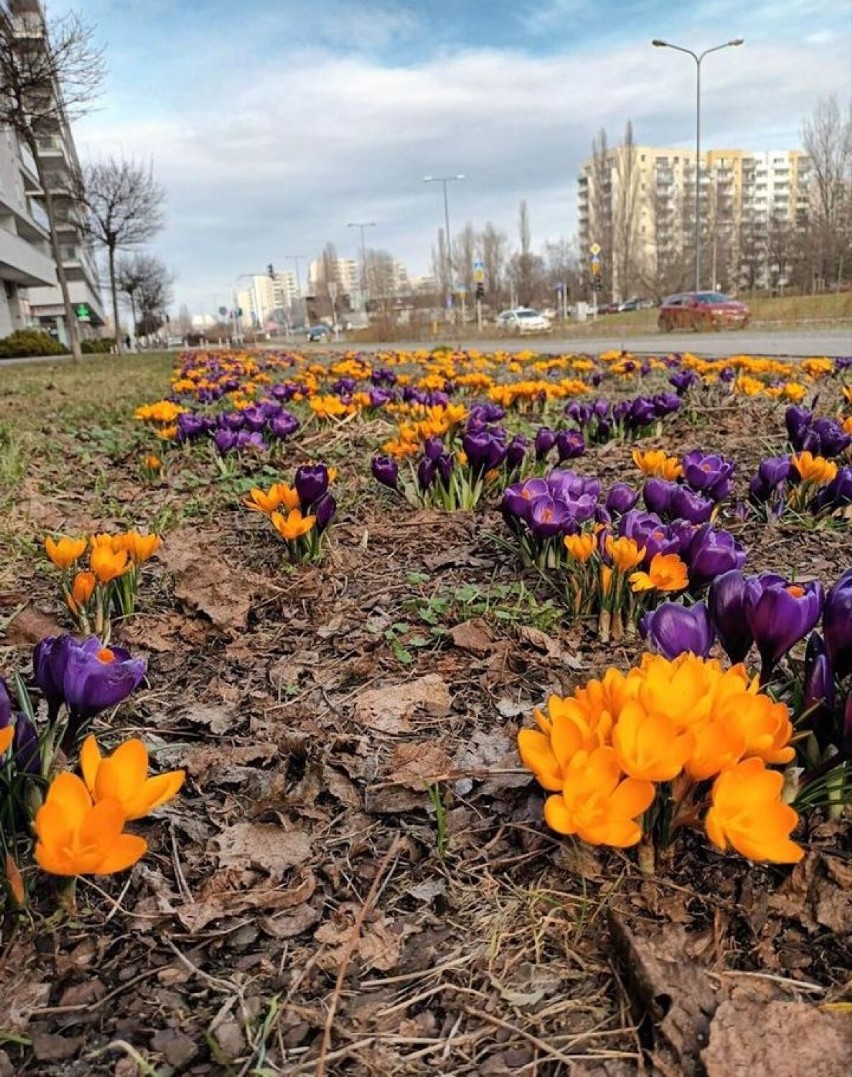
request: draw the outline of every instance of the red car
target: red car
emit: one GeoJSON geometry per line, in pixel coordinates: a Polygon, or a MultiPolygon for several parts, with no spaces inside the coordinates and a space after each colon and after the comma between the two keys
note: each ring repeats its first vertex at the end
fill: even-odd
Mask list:
{"type": "Polygon", "coordinates": [[[748,305],[716,291],[679,293],[666,298],[661,307],[658,318],[658,328],[662,331],[668,332],[674,329],[717,330],[725,327],[745,329],[748,324],[751,312],[748,305]]]}

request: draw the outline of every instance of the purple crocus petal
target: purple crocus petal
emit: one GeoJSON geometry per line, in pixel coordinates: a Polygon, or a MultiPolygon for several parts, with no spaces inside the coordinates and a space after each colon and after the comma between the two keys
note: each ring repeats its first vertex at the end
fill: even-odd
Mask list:
{"type": "Polygon", "coordinates": [[[664,602],[644,616],[639,626],[643,637],[650,641],[656,650],[670,661],[683,653],[690,652],[702,658],[707,658],[715,637],[713,625],[706,605],[701,601],[688,608],[674,602],[664,602]]]}
{"type": "Polygon", "coordinates": [[[236,447],[237,441],[237,434],[231,430],[225,429],[220,429],[214,434],[213,439],[216,449],[221,455],[225,455],[232,451],[236,447]]]}
{"type": "Polygon", "coordinates": [[[7,683],[4,678],[0,677],[0,729],[7,728],[11,721],[12,709],[12,702],[9,693],[7,683]]]}
{"type": "Polygon", "coordinates": [[[676,486],[672,492],[669,504],[669,511],[673,517],[686,520],[694,524],[700,524],[708,522],[713,512],[714,504],[712,500],[700,496],[684,486],[676,486]]]}
{"type": "Polygon", "coordinates": [[[268,420],[267,428],[270,435],[280,440],[286,439],[292,436],[300,427],[300,422],[298,418],[289,412],[281,411],[280,413],[273,416],[268,420]]]}
{"type": "Polygon", "coordinates": [[[328,468],[323,464],[305,465],[298,468],[295,473],[294,484],[302,506],[303,510],[314,504],[328,490],[329,480],[328,468]]]}
{"type": "Polygon", "coordinates": [[[543,426],[537,431],[534,442],[534,448],[536,460],[540,461],[545,459],[553,448],[556,442],[556,435],[554,431],[548,427],[543,426]]]}
{"type": "Polygon", "coordinates": [[[622,515],[635,507],[640,494],[631,486],[624,482],[617,482],[611,488],[605,500],[605,508],[611,513],[622,515]]]}
{"type": "Polygon", "coordinates": [[[315,526],[318,534],[321,535],[329,525],[335,514],[337,507],[336,500],[330,492],[326,492],[314,503],[311,509],[313,515],[315,515],[315,526]]]}
{"type": "Polygon", "coordinates": [[[556,433],[556,446],[558,457],[560,463],[565,460],[577,458],[585,453],[586,449],[584,438],[580,432],[576,430],[563,430],[556,433]]]}
{"type": "Polygon", "coordinates": [[[549,538],[561,533],[565,534],[573,524],[573,519],[569,510],[562,504],[549,497],[542,497],[533,502],[530,513],[529,524],[530,531],[535,537],[544,539],[549,538]]]}
{"type": "Polygon", "coordinates": [[[428,456],[423,456],[419,462],[417,470],[417,480],[419,489],[423,492],[428,491],[434,483],[437,472],[437,460],[430,459],[428,456]]]}
{"type": "Polygon", "coordinates": [[[746,579],[738,569],[733,569],[716,577],[711,584],[708,594],[708,608],[722,647],[734,664],[744,661],[753,642],[753,637],[745,616],[746,579]]]}
{"type": "Polygon", "coordinates": [[[259,432],[255,431],[241,430],[236,435],[236,439],[235,446],[238,451],[248,450],[264,452],[268,449],[268,445],[259,432]]]}
{"type": "Polygon", "coordinates": [[[825,602],[823,613],[823,628],[826,650],[837,679],[842,680],[852,672],[852,567],[844,572],[829,592],[825,602]]]}
{"type": "Polygon", "coordinates": [[[78,642],[71,635],[44,638],[35,646],[33,654],[33,665],[35,680],[47,705],[49,720],[53,721],[65,700],[64,687],[64,677],[69,649],[78,642]]]}
{"type": "Polygon", "coordinates": [[[717,576],[731,569],[741,568],[745,560],[745,553],[729,532],[716,529],[705,523],[696,532],[686,554],[691,588],[699,588],[709,583],[717,576]]]}
{"type": "Polygon", "coordinates": [[[803,698],[802,711],[807,717],[807,723],[812,730],[822,751],[826,749],[833,741],[833,711],[836,695],[834,679],[831,663],[826,651],[823,639],[817,631],[810,634],[806,650],[803,683],[803,698]]]}
{"type": "Polygon", "coordinates": [[[501,509],[506,513],[529,523],[532,505],[536,500],[550,495],[548,484],[543,478],[532,478],[523,483],[518,483],[508,486],[504,492],[501,509]]]}
{"type": "Polygon", "coordinates": [[[509,473],[517,472],[521,467],[525,458],[528,443],[526,437],[521,434],[517,434],[509,443],[507,447],[505,463],[509,473]]]}
{"type": "Polygon", "coordinates": [[[381,484],[391,489],[398,490],[398,484],[399,468],[395,459],[389,456],[375,456],[371,462],[371,470],[374,478],[381,484]]]}
{"type": "Polygon", "coordinates": [[[243,412],[239,411],[224,413],[219,416],[219,422],[221,427],[229,430],[236,431],[242,430],[245,425],[245,420],[243,412]]]}
{"type": "Polygon", "coordinates": [[[824,598],[821,584],[817,580],[802,586],[789,584],[774,574],[761,574],[746,581],[744,612],[750,630],[761,657],[763,679],[767,677],[779,660],[801,639],[813,629],[822,613],[824,598]]]}
{"type": "Polygon", "coordinates": [[[145,659],[133,659],[125,649],[118,647],[106,649],[96,637],[91,637],[81,643],[68,636],[71,641],[68,646],[63,681],[63,694],[70,713],[80,719],[87,720],[109,707],[115,706],[132,693],[144,678],[147,666],[145,659]]]}
{"type": "Polygon", "coordinates": [[[673,494],[678,487],[673,482],[657,477],[652,477],[645,482],[642,489],[642,497],[648,510],[662,517],[669,515],[673,494]]]}

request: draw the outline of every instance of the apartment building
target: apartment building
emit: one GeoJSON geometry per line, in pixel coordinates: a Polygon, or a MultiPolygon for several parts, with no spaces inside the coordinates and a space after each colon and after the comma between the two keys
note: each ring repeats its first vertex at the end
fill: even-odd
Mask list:
{"type": "MultiPolygon", "coordinates": [[[[592,157],[583,162],[578,180],[578,227],[581,250],[587,253],[594,243],[600,247],[604,294],[618,300],[639,292],[675,290],[692,281],[688,269],[694,250],[695,218],[695,150],[635,145],[612,147],[604,157],[592,157]]],[[[736,290],[750,255],[748,249],[748,233],[800,227],[808,217],[808,157],[798,150],[752,151],[737,149],[711,149],[701,154],[700,229],[702,240],[702,285],[736,290]]],[[[757,277],[767,279],[780,268],[770,264],[765,243],[761,244],[766,265],[757,267],[757,277]]]]}
{"type": "MultiPolygon", "coordinates": [[[[353,296],[359,291],[360,283],[360,266],[358,260],[347,258],[338,257],[331,260],[331,280],[337,284],[339,293],[353,296]]],[[[325,272],[323,258],[311,260],[309,267],[309,287],[311,294],[315,294],[317,287],[325,272]]]]}
{"type": "MultiPolygon", "coordinates": [[[[37,141],[38,159],[53,199],[61,256],[72,305],[76,311],[81,337],[87,337],[104,324],[103,307],[99,291],[99,275],[91,247],[82,230],[83,210],[74,194],[74,179],[81,171],[71,128],[63,109],[57,109],[58,117],[51,129],[43,130],[37,141]]],[[[67,344],[65,310],[53,263],[52,252],[48,251],[51,262],[51,272],[46,278],[30,283],[26,298],[30,324],[51,333],[67,344]]],[[[32,41],[43,41],[45,32],[43,8],[39,0],[9,0],[7,17],[11,18],[18,34],[32,41]]],[[[30,210],[46,238],[47,220],[43,207],[44,195],[38,181],[34,162],[25,148],[18,147],[18,154],[24,162],[24,190],[30,210]]],[[[57,85],[52,91],[60,100],[61,90],[57,85]]],[[[7,136],[6,150],[10,148],[10,140],[7,136]]]]}
{"type": "Polygon", "coordinates": [[[0,338],[31,325],[29,289],[55,284],[56,272],[50,247],[46,216],[37,198],[40,191],[35,162],[11,129],[0,132],[0,282],[0,338]]]}
{"type": "Polygon", "coordinates": [[[239,290],[236,294],[237,305],[242,311],[242,323],[244,327],[263,327],[272,322],[278,324],[283,318],[292,320],[295,311],[300,302],[299,289],[295,274],[290,271],[280,271],[271,276],[267,274],[257,274],[250,277],[248,287],[239,290]]]}

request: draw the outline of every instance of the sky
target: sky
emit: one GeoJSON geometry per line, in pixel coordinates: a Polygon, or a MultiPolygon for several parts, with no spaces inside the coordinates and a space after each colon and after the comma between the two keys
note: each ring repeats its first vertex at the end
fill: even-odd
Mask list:
{"type": "Polygon", "coordinates": [[[358,257],[360,234],[349,222],[372,221],[367,246],[388,251],[414,275],[427,274],[443,213],[441,184],[423,184],[424,175],[465,175],[449,186],[451,231],[492,220],[517,245],[518,202],[527,201],[533,248],[576,235],[576,175],[601,127],[616,144],[631,119],[637,144],[685,147],[695,145],[695,66],[690,57],[649,44],[658,37],[698,51],[741,36],[746,44],[710,55],[702,64],[702,147],[763,150],[799,148],[801,126],[821,98],[834,93],[845,104],[852,92],[852,4],[844,0],[299,0],[52,0],[47,16],[77,9],[94,28],[109,67],[97,107],[73,126],[78,150],[83,161],[125,156],[151,164],[167,195],[167,226],[150,247],[175,274],[175,303],[199,314],[231,301],[239,274],[294,267],[293,256],[317,257],[329,241],[341,256],[358,257]]]}

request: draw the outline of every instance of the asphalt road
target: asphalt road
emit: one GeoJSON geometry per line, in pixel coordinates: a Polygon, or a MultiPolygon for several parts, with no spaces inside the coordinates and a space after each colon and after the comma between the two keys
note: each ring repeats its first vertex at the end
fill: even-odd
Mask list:
{"type": "MultiPolygon", "coordinates": [[[[399,349],[416,349],[429,348],[440,342],[463,348],[474,348],[485,351],[503,350],[512,351],[531,349],[541,353],[597,353],[610,350],[626,350],[641,354],[664,354],[688,351],[709,358],[719,358],[735,354],[742,354],[802,358],[812,356],[852,356],[852,329],[804,329],[767,331],[755,330],[699,333],[656,333],[645,336],[628,336],[606,335],[606,327],[603,323],[600,336],[561,336],[481,339],[456,339],[449,335],[439,337],[432,341],[403,341],[384,346],[399,349]]],[[[347,350],[355,346],[343,340],[329,344],[308,344],[303,341],[294,341],[288,346],[295,349],[319,353],[330,350],[347,350]]],[[[20,364],[70,361],[70,357],[50,356],[0,360],[0,367],[20,364]]],[[[360,345],[361,350],[368,351],[382,349],[380,344],[360,345]]],[[[270,348],[288,347],[284,342],[272,342],[264,346],[270,348]]]]}

